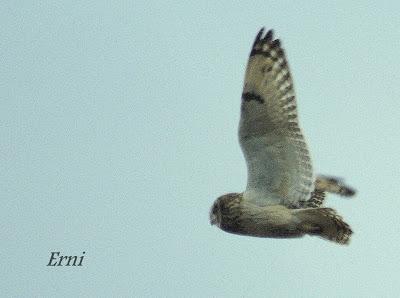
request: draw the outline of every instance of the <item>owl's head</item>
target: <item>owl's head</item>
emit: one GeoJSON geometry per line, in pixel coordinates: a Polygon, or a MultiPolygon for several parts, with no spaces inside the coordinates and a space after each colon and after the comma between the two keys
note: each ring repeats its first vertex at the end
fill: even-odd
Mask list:
{"type": "Polygon", "coordinates": [[[233,210],[238,208],[241,200],[242,194],[236,193],[231,193],[220,196],[216,199],[211,208],[209,217],[210,217],[210,225],[216,225],[221,228],[226,219],[231,218],[233,210]]]}

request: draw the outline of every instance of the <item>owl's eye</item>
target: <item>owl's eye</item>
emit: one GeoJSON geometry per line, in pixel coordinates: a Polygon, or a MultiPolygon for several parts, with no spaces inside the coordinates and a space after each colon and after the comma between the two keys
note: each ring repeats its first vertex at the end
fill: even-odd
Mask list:
{"type": "Polygon", "coordinates": [[[218,205],[216,204],[214,204],[212,209],[212,213],[215,214],[217,214],[218,205]]]}

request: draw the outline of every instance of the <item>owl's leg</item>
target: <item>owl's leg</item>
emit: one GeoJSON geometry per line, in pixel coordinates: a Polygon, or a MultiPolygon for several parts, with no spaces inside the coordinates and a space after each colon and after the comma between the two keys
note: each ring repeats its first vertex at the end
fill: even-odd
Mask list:
{"type": "Polygon", "coordinates": [[[303,209],[304,208],[317,208],[321,206],[322,206],[323,203],[326,196],[326,192],[318,189],[315,189],[311,194],[310,199],[306,201],[303,201],[301,205],[303,209]]]}

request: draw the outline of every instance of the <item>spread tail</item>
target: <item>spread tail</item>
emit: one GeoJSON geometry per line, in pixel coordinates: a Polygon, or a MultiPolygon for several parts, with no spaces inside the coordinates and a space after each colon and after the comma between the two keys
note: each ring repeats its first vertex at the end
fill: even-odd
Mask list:
{"type": "Polygon", "coordinates": [[[334,242],[341,244],[348,244],[352,233],[350,226],[346,223],[343,220],[333,209],[329,208],[308,208],[306,209],[299,209],[295,211],[297,216],[300,220],[305,233],[312,235],[316,235],[334,242]]]}

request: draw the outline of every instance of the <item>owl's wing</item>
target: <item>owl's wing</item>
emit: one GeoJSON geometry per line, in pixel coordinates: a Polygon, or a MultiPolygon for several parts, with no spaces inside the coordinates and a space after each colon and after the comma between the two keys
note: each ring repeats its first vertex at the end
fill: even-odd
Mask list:
{"type": "Polygon", "coordinates": [[[312,164],[306,144],[299,126],[293,84],[284,52],[278,39],[274,40],[272,30],[268,31],[264,37],[264,27],[257,35],[252,48],[247,66],[241,105],[241,115],[239,129],[239,140],[246,160],[248,171],[248,181],[246,190],[243,197],[259,205],[281,204],[294,207],[300,202],[308,199],[313,189],[313,179],[312,164]]]}

